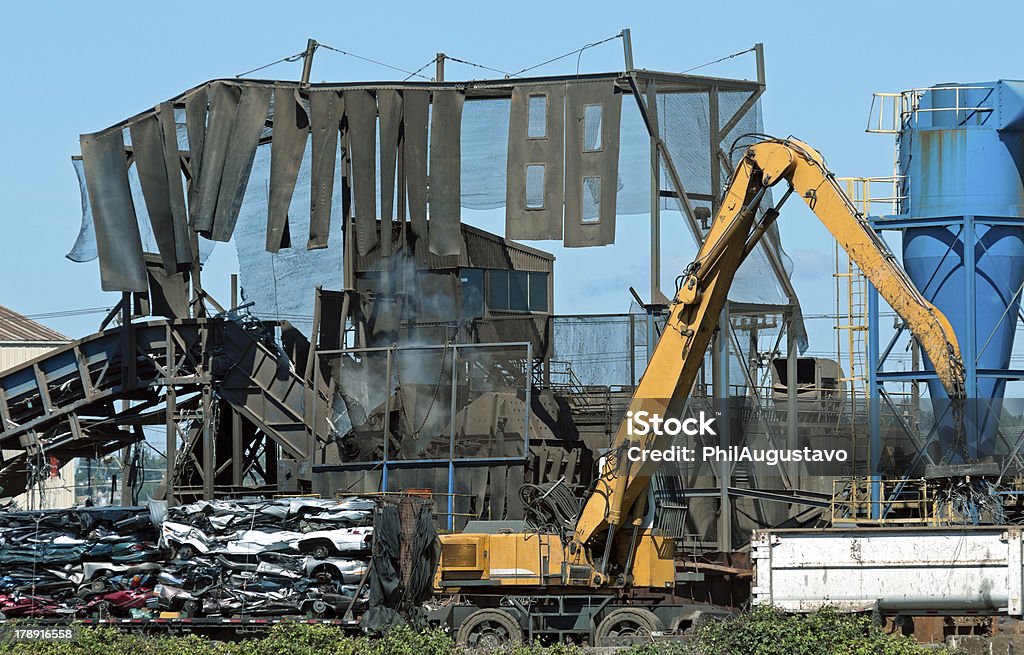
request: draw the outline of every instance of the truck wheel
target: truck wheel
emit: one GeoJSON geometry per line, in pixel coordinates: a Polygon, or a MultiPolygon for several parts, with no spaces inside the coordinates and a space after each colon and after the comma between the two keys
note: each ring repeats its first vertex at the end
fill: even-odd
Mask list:
{"type": "Polygon", "coordinates": [[[655,614],[648,610],[640,608],[619,608],[609,613],[600,623],[595,633],[595,646],[624,646],[647,643],[651,643],[653,632],[663,632],[665,628],[663,623],[655,614]]]}
{"type": "Polygon", "coordinates": [[[523,640],[522,628],[514,618],[504,611],[491,609],[480,609],[468,616],[459,628],[457,636],[457,643],[465,647],[492,650],[505,646],[521,644],[523,640]]]}

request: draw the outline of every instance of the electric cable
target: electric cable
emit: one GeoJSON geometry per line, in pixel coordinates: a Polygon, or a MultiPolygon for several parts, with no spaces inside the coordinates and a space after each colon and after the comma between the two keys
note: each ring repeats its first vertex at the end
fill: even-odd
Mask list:
{"type": "Polygon", "coordinates": [[[511,74],[510,77],[516,77],[522,74],[536,69],[566,58],[576,54],[581,54],[585,50],[622,37],[624,33],[620,32],[619,33],[601,40],[588,44],[559,56],[553,58],[532,66],[523,69],[511,74]]]}
{"type": "Polygon", "coordinates": [[[252,73],[257,72],[278,64],[287,62],[291,63],[299,60],[305,58],[305,49],[303,51],[280,59],[270,63],[236,75],[235,78],[242,78],[252,73]]]}
{"type": "Polygon", "coordinates": [[[410,77],[416,76],[428,81],[430,81],[430,78],[408,70],[370,58],[366,57],[340,49],[320,42],[319,46],[331,51],[358,59],[366,62],[371,63],[400,72],[407,74],[410,77]]]}

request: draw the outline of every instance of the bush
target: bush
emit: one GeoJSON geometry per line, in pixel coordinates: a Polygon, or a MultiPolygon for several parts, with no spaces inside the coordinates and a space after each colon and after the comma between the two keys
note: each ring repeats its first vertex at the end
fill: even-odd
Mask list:
{"type": "Polygon", "coordinates": [[[808,615],[789,615],[770,607],[759,607],[739,616],[709,623],[700,628],[692,641],[684,644],[654,644],[631,649],[628,655],[920,655],[947,652],[918,644],[908,637],[887,634],[873,624],[869,617],[862,615],[840,614],[829,608],[808,615]]]}
{"type": "MultiPolygon", "coordinates": [[[[0,655],[452,655],[467,655],[444,630],[415,631],[404,626],[387,629],[381,637],[351,637],[335,626],[294,622],[278,624],[265,637],[227,643],[218,643],[199,636],[141,636],[122,633],[112,628],[81,628],[75,642],[0,644],[0,655]]],[[[630,648],[623,655],[918,655],[946,652],[917,644],[908,638],[887,634],[875,626],[867,616],[840,614],[829,608],[814,614],[791,616],[774,609],[760,607],[741,615],[704,625],[690,642],[663,642],[630,648]]],[[[583,650],[572,646],[524,645],[503,650],[499,655],[583,655],[583,650]]]]}

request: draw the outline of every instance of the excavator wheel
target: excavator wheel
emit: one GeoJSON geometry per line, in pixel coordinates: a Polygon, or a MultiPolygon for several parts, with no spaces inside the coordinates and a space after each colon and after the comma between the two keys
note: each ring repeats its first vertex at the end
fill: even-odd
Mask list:
{"type": "Polygon", "coordinates": [[[607,615],[600,623],[595,633],[595,646],[625,646],[639,644],[650,643],[653,633],[665,631],[665,627],[662,621],[651,611],[641,608],[626,607],[614,610],[607,615]]]}
{"type": "Polygon", "coordinates": [[[521,626],[510,614],[501,610],[491,609],[481,609],[469,615],[459,628],[457,636],[457,643],[467,648],[480,649],[487,651],[496,650],[506,646],[522,644],[523,634],[521,626]]]}

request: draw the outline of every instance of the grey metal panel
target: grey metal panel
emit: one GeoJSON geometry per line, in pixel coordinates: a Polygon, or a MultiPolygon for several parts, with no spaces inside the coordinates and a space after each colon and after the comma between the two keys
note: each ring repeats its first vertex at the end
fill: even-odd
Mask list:
{"type": "Polygon", "coordinates": [[[238,86],[216,81],[209,89],[209,109],[207,126],[203,142],[202,159],[200,167],[194,207],[190,216],[193,230],[207,235],[212,231],[224,167],[232,130],[235,121],[241,90],[238,86]]]}
{"type": "MultiPolygon", "coordinates": [[[[380,90],[377,95],[378,108],[380,117],[380,156],[381,238],[381,254],[387,256],[392,253],[392,224],[394,213],[395,181],[400,128],[402,117],[402,96],[395,90],[380,90]]],[[[404,216],[399,216],[400,221],[404,220],[404,216]]]]}
{"type": "Polygon", "coordinates": [[[563,239],[565,89],[564,85],[544,85],[540,86],[517,86],[513,91],[510,115],[506,185],[506,237],[512,239],[563,239]],[[543,208],[528,208],[526,173],[528,165],[544,165],[543,208]],[[545,98],[545,131],[543,137],[531,137],[529,133],[530,100],[538,96],[545,98]]]}
{"type": "Polygon", "coordinates": [[[410,224],[413,234],[422,239],[426,239],[428,234],[427,221],[427,168],[428,128],[430,97],[429,90],[406,90],[403,95],[404,105],[404,134],[403,151],[410,224]]]}
{"type": "Polygon", "coordinates": [[[490,512],[489,517],[492,520],[499,520],[505,518],[507,469],[503,466],[498,467],[490,467],[489,472],[490,512]]]}
{"type": "Polygon", "coordinates": [[[160,123],[162,133],[164,162],[166,173],[176,260],[178,270],[190,267],[194,259],[194,255],[187,226],[187,210],[182,181],[181,159],[177,135],[177,124],[175,118],[173,103],[165,102],[159,106],[157,117],[160,123]]]}
{"type": "Polygon", "coordinates": [[[203,87],[190,94],[185,100],[186,124],[186,130],[189,148],[189,160],[191,177],[189,187],[188,203],[191,221],[196,220],[192,215],[193,209],[196,205],[198,194],[198,180],[200,175],[204,146],[206,127],[208,96],[207,87],[203,87]]]}
{"type": "Polygon", "coordinates": [[[151,115],[130,125],[130,132],[135,162],[143,195],[162,263],[168,275],[177,272],[177,261],[173,220],[170,198],[169,182],[164,157],[164,147],[160,122],[156,115],[151,115]]]}
{"type": "Polygon", "coordinates": [[[283,247],[289,247],[288,211],[290,206],[309,133],[309,118],[301,102],[296,88],[277,84],[274,90],[274,112],[268,206],[266,251],[277,252],[283,247]]]}
{"type": "Polygon", "coordinates": [[[247,87],[243,89],[231,135],[222,175],[211,239],[224,242],[230,240],[238,217],[252,167],[261,132],[266,122],[271,98],[271,89],[266,87],[247,87]]]}
{"type": "Polygon", "coordinates": [[[582,247],[614,244],[618,172],[619,136],[621,110],[621,94],[615,93],[616,85],[610,82],[568,83],[566,98],[566,135],[564,245],[568,247],[582,247]],[[586,106],[601,106],[601,128],[600,149],[586,151],[585,118],[586,106]],[[600,195],[591,199],[599,202],[599,213],[595,220],[584,220],[584,193],[591,193],[584,185],[584,178],[595,177],[600,179],[600,195]]]}
{"type": "Polygon", "coordinates": [[[147,268],[149,279],[149,285],[150,315],[178,319],[189,317],[189,296],[187,272],[168,273],[165,268],[151,263],[147,268]]]}
{"type": "Polygon", "coordinates": [[[353,188],[355,207],[356,251],[361,255],[365,255],[377,245],[376,172],[376,127],[377,103],[373,91],[356,90],[352,91],[345,90],[344,94],[353,168],[353,188]]]}
{"type": "Polygon", "coordinates": [[[454,90],[444,90],[434,92],[431,119],[429,154],[429,244],[431,252],[438,255],[458,255],[461,251],[462,242],[459,227],[461,220],[461,119],[465,96],[465,92],[454,90]]]}
{"type": "Polygon", "coordinates": [[[340,126],[345,106],[343,98],[334,91],[324,91],[314,90],[309,93],[312,137],[311,168],[311,195],[309,237],[307,249],[327,248],[329,234],[340,126]]]}
{"type": "Polygon", "coordinates": [[[87,187],[94,219],[102,289],[106,291],[146,291],[148,285],[140,235],[129,185],[123,135],[121,130],[113,130],[107,133],[82,135],[80,141],[87,187]]]}

